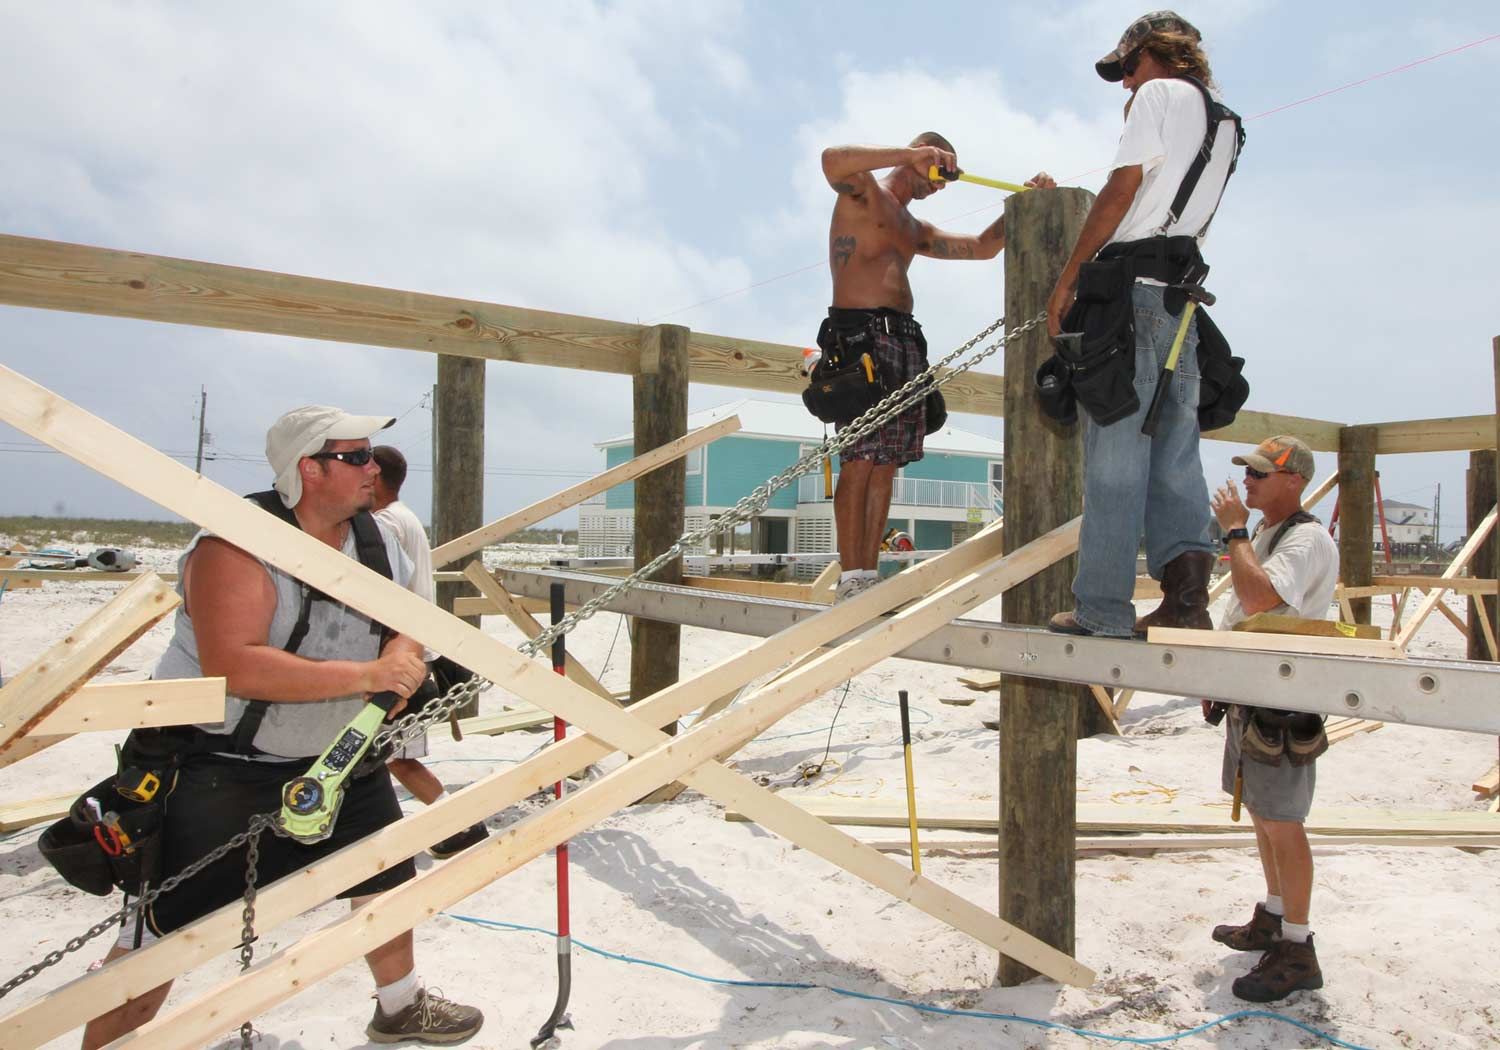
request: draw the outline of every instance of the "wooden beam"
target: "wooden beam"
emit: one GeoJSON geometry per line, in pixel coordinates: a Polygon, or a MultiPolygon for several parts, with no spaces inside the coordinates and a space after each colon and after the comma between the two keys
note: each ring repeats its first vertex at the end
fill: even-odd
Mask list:
{"type": "MultiPolygon", "coordinates": [[[[1059,549],[1077,544],[1077,519],[1013,554],[882,621],[732,710],[673,740],[621,712],[608,713],[632,724],[625,735],[660,740],[649,750],[599,780],[477,846],[386,893],[242,975],[142,1027],[113,1045],[185,1050],[211,1040],[226,1024],[257,1014],[529,860],[581,832],[662,783],[679,777],[824,858],[840,857],[841,866],[933,914],[959,916],[980,926],[979,938],[1056,980],[1087,986],[1094,979],[1092,971],[1058,951],[821,822],[818,818],[712,761],[713,755],[753,735],[800,704],[846,679],[855,664],[867,666],[904,647],[931,627],[979,604],[1055,558],[1059,549]]],[[[553,691],[563,694],[576,687],[542,671],[553,691]]]]}
{"type": "Polygon", "coordinates": [[[496,715],[467,717],[458,721],[461,736],[498,735],[513,731],[553,725],[554,717],[551,713],[528,705],[527,707],[506,711],[496,715]]]}
{"type": "Polygon", "coordinates": [[[740,428],[739,416],[733,416],[691,432],[667,444],[636,457],[589,479],[512,513],[468,534],[443,544],[433,550],[433,567],[440,567],[548,518],[616,485],[630,481],[740,428]]]}
{"type": "Polygon", "coordinates": [[[180,597],[156,575],[148,574],[130,584],[107,604],[44,652],[40,658],[11,678],[0,691],[0,757],[21,736],[33,730],[43,719],[111,660],[180,603],[180,597]]]}
{"type": "Polygon", "coordinates": [[[726,593],[731,593],[793,601],[811,602],[816,600],[810,587],[804,584],[776,582],[754,579],[744,579],[736,577],[719,577],[684,575],[679,585],[726,593]]]}
{"type": "Polygon", "coordinates": [[[1293,434],[1299,437],[1314,451],[1335,452],[1339,450],[1339,434],[1344,424],[1324,420],[1303,418],[1259,411],[1242,409],[1237,415],[1235,421],[1227,427],[1203,433],[1203,439],[1257,445],[1267,437],[1278,434],[1293,434]]]}
{"type": "Polygon", "coordinates": [[[1389,640],[1225,631],[1210,631],[1152,627],[1148,634],[1148,644],[1265,651],[1289,653],[1305,653],[1397,659],[1405,657],[1404,647],[1389,640]]]}
{"type": "Polygon", "coordinates": [[[1500,592],[1495,579],[1462,577],[1445,580],[1437,576],[1424,575],[1407,577],[1399,576],[1375,576],[1369,586],[1353,588],[1338,586],[1337,593],[1349,598],[1368,597],[1400,593],[1415,587],[1424,590],[1437,586],[1458,594],[1473,595],[1494,595],[1500,592]]]}
{"type": "MultiPolygon", "coordinates": [[[[495,773],[266,888],[257,897],[258,920],[269,929],[428,846],[605,757],[614,749],[582,733],[549,746],[520,765],[495,773]]],[[[733,691],[770,672],[795,655],[816,648],[906,601],[932,589],[944,578],[1001,556],[1002,533],[986,530],[960,546],[912,568],[820,616],[797,623],[762,644],[720,661],[689,682],[681,683],[633,706],[632,714],[648,724],[676,720],[699,706],[703,694],[733,691]]],[[[242,934],[241,907],[237,901],[156,943],[113,962],[103,971],[87,974],[0,1019],[0,1027],[18,1050],[29,1050],[60,1035],[85,1019],[121,1005],[131,989],[152,988],[236,945],[242,934]]]]}
{"type": "MultiPolygon", "coordinates": [[[[1338,461],[1340,482],[1339,565],[1339,582],[1355,587],[1369,585],[1373,574],[1372,538],[1374,526],[1375,440],[1373,432],[1364,427],[1346,427],[1341,432],[1338,461]]],[[[1370,603],[1368,599],[1351,599],[1352,622],[1370,624],[1370,603]]]]}
{"type": "MultiPolygon", "coordinates": [[[[463,574],[489,600],[530,640],[543,634],[544,628],[523,606],[521,602],[508,592],[481,564],[476,562],[469,565],[463,574]]],[[[615,707],[624,707],[571,653],[565,653],[565,673],[568,678],[599,696],[615,707]]]]}
{"type": "MultiPolygon", "coordinates": [[[[619,747],[638,752],[652,745],[660,734],[585,691],[294,528],[256,512],[239,497],[11,371],[0,366],[0,418],[97,469],[104,470],[160,503],[327,593],[494,680],[506,681],[516,692],[619,747]]],[[[757,698],[693,731],[700,744],[705,736],[721,749],[761,730],[792,709],[913,641],[1055,559],[1077,542],[1077,521],[909,607],[759,694],[757,698]]],[[[693,771],[689,783],[715,797],[749,797],[761,812],[758,821],[839,865],[1058,979],[1072,982],[1092,979],[1088,970],[951,893],[870,851],[851,853],[847,838],[820,826],[810,828],[780,806],[777,797],[717,765],[693,771]]],[[[678,763],[702,749],[663,746],[658,757],[668,779],[679,774],[678,763]]],[[[867,608],[852,601],[822,614],[835,621],[867,608]]]]}
{"type": "MultiPolygon", "coordinates": [[[[1487,507],[1495,505],[1500,496],[1496,481],[1500,474],[1500,454],[1492,450],[1477,450],[1470,453],[1468,467],[1465,473],[1465,523],[1469,530],[1478,525],[1487,507]]],[[[1471,633],[1466,655],[1472,660],[1496,660],[1500,658],[1494,635],[1495,620],[1500,614],[1500,587],[1479,594],[1471,592],[1466,602],[1466,620],[1469,625],[1479,624],[1481,631],[1471,633]]],[[[1489,540],[1476,551],[1469,564],[1469,572],[1476,577],[1494,577],[1500,573],[1500,534],[1492,530],[1489,540]]]]}
{"type": "Polygon", "coordinates": [[[1496,440],[1494,415],[1473,415],[1466,416],[1367,424],[1375,433],[1375,450],[1376,454],[1450,451],[1462,451],[1494,449],[1496,440]]]}
{"type": "MultiPolygon", "coordinates": [[[[1492,507],[1439,579],[1446,580],[1455,577],[1469,562],[1495,526],[1498,507],[1492,507]]],[[[1433,609],[1440,601],[1444,592],[1440,589],[1435,589],[1424,597],[1411,618],[1396,637],[1395,642],[1404,649],[1433,609]]]]}
{"type": "MultiPolygon", "coordinates": [[[[453,614],[461,618],[503,614],[502,609],[489,599],[482,596],[460,596],[454,600],[453,614]]],[[[550,604],[541,600],[527,597],[515,599],[520,608],[530,614],[546,613],[550,612],[550,604]]]]}
{"type": "Polygon", "coordinates": [[[809,585],[810,600],[823,604],[832,604],[841,570],[840,562],[833,560],[824,567],[809,585]]]}
{"type": "MultiPolygon", "coordinates": [[[[1080,852],[1128,852],[1254,848],[1258,845],[1253,835],[1225,834],[1199,836],[1119,834],[1075,837],[1075,847],[1080,852]]],[[[1500,836],[1406,835],[1373,835],[1309,836],[1309,845],[1315,849],[1346,849],[1352,846],[1374,846],[1418,848],[1457,847],[1468,849],[1500,849],[1500,836]]],[[[924,854],[946,851],[995,852],[997,846],[993,835],[976,835],[970,838],[944,839],[923,838],[920,848],[924,854]]],[[[883,852],[909,853],[911,846],[909,838],[863,840],[870,846],[883,852]]]]}
{"type": "Polygon", "coordinates": [[[89,731],[129,729],[203,722],[218,722],[224,719],[225,678],[170,679],[86,684],[69,699],[40,721],[34,732],[41,734],[71,734],[89,731]]]}
{"type": "Polygon", "coordinates": [[[9,832],[23,829],[39,823],[55,821],[66,815],[78,795],[77,791],[64,794],[16,802],[0,803],[0,832],[9,832]]]}
{"type": "MultiPolygon", "coordinates": [[[[109,583],[122,584],[132,582],[147,574],[150,570],[124,572],[116,572],[82,569],[77,570],[0,568],[0,580],[13,581],[83,583],[109,583]]],[[[177,580],[176,572],[154,572],[157,577],[170,582],[177,580]]]]}

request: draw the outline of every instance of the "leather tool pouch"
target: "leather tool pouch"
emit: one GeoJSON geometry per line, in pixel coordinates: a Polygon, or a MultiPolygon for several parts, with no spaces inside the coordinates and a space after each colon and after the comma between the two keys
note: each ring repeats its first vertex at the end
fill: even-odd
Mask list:
{"type": "Polygon", "coordinates": [[[1063,322],[1064,336],[1055,341],[1055,355],[1038,369],[1036,381],[1044,410],[1053,418],[1066,423],[1076,419],[1069,396],[1099,425],[1109,425],[1133,414],[1141,405],[1134,386],[1135,370],[1134,308],[1131,294],[1134,276],[1129,260],[1116,258],[1086,263],[1080,267],[1076,301],[1063,322]]]}
{"type": "Polygon", "coordinates": [[[870,327],[837,330],[829,319],[824,319],[816,341],[824,354],[811,373],[809,386],[803,392],[804,405],[813,416],[826,423],[848,424],[880,401],[887,391],[886,382],[874,358],[875,339],[870,327]]]}
{"type": "Polygon", "coordinates": [[[1328,743],[1321,716],[1307,713],[1251,708],[1242,742],[1242,755],[1268,765],[1279,765],[1283,756],[1294,766],[1308,765],[1327,750],[1328,743]]]}
{"type": "Polygon", "coordinates": [[[1244,359],[1234,356],[1226,339],[1206,311],[1201,308],[1195,314],[1198,336],[1197,354],[1200,377],[1200,392],[1198,415],[1200,431],[1210,431],[1230,425],[1249,396],[1250,387],[1243,375],[1244,359]]]}

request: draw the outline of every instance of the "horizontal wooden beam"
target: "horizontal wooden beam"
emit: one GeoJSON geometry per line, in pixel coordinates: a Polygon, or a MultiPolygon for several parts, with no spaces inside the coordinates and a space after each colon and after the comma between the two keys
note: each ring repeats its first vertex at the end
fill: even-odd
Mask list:
{"type": "Polygon", "coordinates": [[[740,428],[739,416],[733,416],[691,432],[602,473],[435,548],[432,553],[433,567],[441,567],[521,530],[546,519],[616,485],[630,481],[740,428]]]}
{"type": "Polygon", "coordinates": [[[8,832],[23,829],[39,823],[54,821],[67,814],[78,793],[74,792],[23,801],[0,803],[0,832],[8,832]]]}
{"type": "Polygon", "coordinates": [[[0,757],[22,736],[33,731],[41,721],[119,653],[179,604],[181,599],[161,578],[149,573],[129,585],[77,627],[65,635],[0,688],[0,757]]]}
{"type": "Polygon", "coordinates": [[[1330,421],[1304,418],[1260,411],[1242,409],[1229,426],[1202,434],[1205,439],[1255,445],[1269,437],[1281,434],[1292,434],[1302,439],[1313,451],[1336,452],[1339,446],[1339,433],[1345,424],[1330,421]]]}
{"type": "Polygon", "coordinates": [[[220,722],[224,719],[225,678],[171,679],[87,684],[40,722],[34,732],[41,734],[71,734],[89,731],[115,730],[194,723],[220,722]]]}
{"type": "Polygon", "coordinates": [[[1369,586],[1346,587],[1341,584],[1337,589],[1337,595],[1348,598],[1380,596],[1415,589],[1424,591],[1437,587],[1457,594],[1478,595],[1492,595],[1500,592],[1500,581],[1493,579],[1479,579],[1467,577],[1458,577],[1447,579],[1437,576],[1424,575],[1420,576],[1375,576],[1369,586]]]}
{"type": "MultiPolygon", "coordinates": [[[[1254,835],[1226,834],[1210,835],[1078,835],[1074,843],[1078,852],[1116,852],[1197,851],[1211,849],[1240,849],[1255,848],[1257,843],[1254,835]]],[[[1313,849],[1346,849],[1352,846],[1375,846],[1416,848],[1453,847],[1469,849],[1500,849],[1500,835],[1372,835],[1311,835],[1307,839],[1313,849]]],[[[924,855],[942,851],[963,852],[996,852],[999,841],[992,835],[976,835],[960,838],[923,839],[919,846],[924,855]]],[[[879,839],[863,840],[872,847],[883,852],[909,853],[912,846],[908,837],[901,839],[879,839]]]]}
{"type": "Polygon", "coordinates": [[[1291,634],[1214,631],[1152,627],[1148,633],[1148,644],[1289,653],[1302,653],[1399,659],[1406,657],[1403,646],[1389,640],[1339,637],[1325,637],[1291,634]]]}
{"type": "MultiPolygon", "coordinates": [[[[70,570],[58,569],[0,568],[0,581],[11,581],[30,582],[103,583],[122,584],[131,582],[146,574],[150,570],[118,572],[82,569],[70,570]]],[[[165,571],[153,573],[161,579],[170,582],[177,580],[177,573],[165,571]]]]}
{"type": "Polygon", "coordinates": [[[1496,445],[1496,418],[1494,414],[1378,423],[1367,426],[1375,432],[1375,450],[1376,454],[1477,450],[1494,449],[1496,445]]]}

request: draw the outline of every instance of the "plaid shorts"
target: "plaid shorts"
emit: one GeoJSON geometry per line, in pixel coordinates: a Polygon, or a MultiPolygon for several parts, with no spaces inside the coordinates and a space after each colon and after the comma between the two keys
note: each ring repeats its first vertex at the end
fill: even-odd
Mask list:
{"type": "MultiPolygon", "coordinates": [[[[868,460],[878,465],[902,466],[922,458],[926,427],[925,401],[920,399],[887,422],[855,441],[840,454],[842,460],[868,460]]],[[[887,333],[883,328],[876,328],[874,358],[891,391],[895,390],[927,368],[925,339],[919,334],[909,335],[887,333]]],[[[836,429],[842,431],[846,425],[841,423],[836,429]]]]}

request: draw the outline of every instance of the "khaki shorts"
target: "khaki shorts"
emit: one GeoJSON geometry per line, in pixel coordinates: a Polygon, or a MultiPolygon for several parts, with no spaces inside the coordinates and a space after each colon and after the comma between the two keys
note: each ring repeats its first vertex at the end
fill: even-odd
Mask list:
{"type": "Polygon", "coordinates": [[[1268,820],[1303,823],[1310,811],[1316,780],[1316,761],[1296,767],[1284,756],[1276,767],[1247,758],[1241,763],[1240,742],[1248,715],[1247,708],[1234,705],[1225,720],[1226,735],[1222,771],[1222,788],[1227,793],[1233,794],[1236,770],[1242,767],[1244,804],[1252,814],[1268,820]]]}

